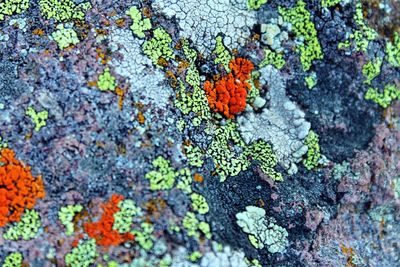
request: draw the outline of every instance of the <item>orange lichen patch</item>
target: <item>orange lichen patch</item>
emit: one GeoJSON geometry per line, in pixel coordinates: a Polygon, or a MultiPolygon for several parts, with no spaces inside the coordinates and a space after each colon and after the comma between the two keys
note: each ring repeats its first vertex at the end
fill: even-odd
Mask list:
{"type": "Polygon", "coordinates": [[[251,85],[246,82],[250,78],[250,74],[254,67],[250,61],[242,58],[235,58],[228,64],[232,72],[227,75],[222,77],[215,82],[207,81],[204,84],[204,90],[205,90],[210,108],[216,112],[220,112],[228,118],[233,118],[237,114],[241,112],[245,109],[246,105],[247,91],[251,89],[251,85]]]}
{"type": "Polygon", "coordinates": [[[202,183],[204,181],[204,177],[201,175],[197,173],[195,173],[194,176],[194,181],[198,183],[202,183]]]}
{"type": "Polygon", "coordinates": [[[147,18],[151,18],[152,15],[151,12],[150,8],[146,7],[144,7],[142,11],[143,11],[143,15],[147,18]]]}
{"type": "Polygon", "coordinates": [[[123,18],[118,19],[116,21],[116,25],[121,28],[123,28],[125,25],[126,20],[123,18]]]}
{"type": "Polygon", "coordinates": [[[44,35],[44,31],[42,29],[38,28],[37,28],[31,32],[35,35],[42,36],[44,35]]]}
{"type": "Polygon", "coordinates": [[[9,149],[2,149],[0,152],[0,227],[4,226],[9,222],[18,222],[20,219],[25,209],[31,209],[35,206],[37,199],[45,197],[45,193],[43,183],[41,176],[33,177],[30,170],[30,167],[26,166],[15,158],[15,152],[9,149]]]}
{"type": "Polygon", "coordinates": [[[124,90],[119,87],[116,87],[115,91],[119,98],[118,99],[118,105],[120,110],[122,111],[123,106],[124,94],[125,94],[124,90]]]}
{"type": "Polygon", "coordinates": [[[137,117],[138,122],[143,125],[145,122],[145,118],[142,112],[140,111],[139,110],[137,117]]]}
{"type": "Polygon", "coordinates": [[[103,213],[99,221],[95,222],[85,223],[84,228],[86,232],[90,237],[95,239],[97,244],[101,246],[117,246],[121,244],[130,240],[134,240],[134,235],[130,233],[121,234],[116,230],[113,229],[114,219],[114,214],[120,210],[118,207],[118,203],[124,199],[124,197],[120,195],[113,194],[108,202],[104,203],[101,207],[103,211],[103,213]]]}
{"type": "Polygon", "coordinates": [[[341,250],[344,255],[346,255],[347,258],[346,267],[353,267],[357,266],[353,263],[353,258],[355,257],[355,253],[353,249],[354,248],[343,246],[345,245],[340,245],[341,250]]]}
{"type": "Polygon", "coordinates": [[[147,221],[151,221],[150,216],[156,219],[160,217],[161,216],[161,212],[167,207],[167,204],[165,200],[161,198],[155,198],[157,199],[152,199],[148,201],[145,205],[145,209],[146,209],[149,216],[149,218],[147,218],[147,221]]]}

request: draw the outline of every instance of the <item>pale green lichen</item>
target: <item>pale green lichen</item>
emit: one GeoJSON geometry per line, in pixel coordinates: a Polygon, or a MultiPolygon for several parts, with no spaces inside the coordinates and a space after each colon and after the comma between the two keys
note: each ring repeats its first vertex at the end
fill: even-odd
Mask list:
{"type": "Polygon", "coordinates": [[[201,233],[208,239],[210,239],[212,235],[210,227],[208,223],[201,221],[198,220],[193,212],[187,212],[182,222],[183,226],[187,230],[187,234],[188,236],[192,236],[198,238],[200,237],[201,233]]]}
{"type": "Polygon", "coordinates": [[[308,148],[306,157],[307,158],[303,159],[303,163],[307,170],[311,170],[317,167],[319,163],[320,158],[321,158],[319,142],[319,136],[314,131],[310,130],[305,140],[305,144],[308,148]]]}
{"type": "Polygon", "coordinates": [[[204,163],[203,156],[204,158],[204,155],[202,151],[198,146],[191,144],[184,146],[184,152],[188,160],[189,165],[191,166],[198,167],[202,167],[204,163]]]}
{"type": "Polygon", "coordinates": [[[393,43],[389,42],[387,42],[386,47],[386,59],[390,65],[391,64],[394,67],[400,67],[400,33],[396,32],[395,31],[393,39],[393,43]]]}
{"type": "Polygon", "coordinates": [[[259,65],[260,68],[262,68],[268,65],[272,65],[279,70],[282,69],[286,62],[283,56],[283,54],[279,53],[277,53],[267,48],[263,50],[265,55],[263,60],[259,65]]]}
{"type": "Polygon", "coordinates": [[[99,75],[97,83],[98,88],[102,91],[115,91],[116,85],[116,79],[115,77],[111,75],[110,70],[109,68],[105,68],[104,72],[100,75],[99,75]]]}
{"type": "Polygon", "coordinates": [[[317,77],[315,72],[314,72],[310,75],[305,77],[305,81],[307,86],[310,90],[316,86],[317,82],[317,77]]]}
{"type": "Polygon", "coordinates": [[[172,39],[170,35],[162,28],[156,28],[153,33],[153,37],[149,40],[145,41],[142,48],[144,53],[152,60],[153,64],[160,67],[160,60],[164,60],[167,61],[173,58],[174,53],[171,47],[172,39]]]}
{"type": "Polygon", "coordinates": [[[3,264],[2,263],[2,267],[21,267],[23,262],[23,257],[21,253],[19,252],[13,252],[6,256],[6,257],[3,264]]]}
{"type": "Polygon", "coordinates": [[[86,241],[80,239],[78,246],[74,248],[73,248],[71,252],[66,254],[65,257],[65,263],[67,266],[80,267],[88,267],[92,265],[90,264],[94,264],[96,258],[97,258],[98,254],[96,248],[96,243],[95,239],[90,239],[86,241]]]}
{"type": "Polygon", "coordinates": [[[216,56],[215,57],[214,63],[216,64],[220,64],[224,67],[227,72],[230,72],[229,63],[231,61],[232,57],[231,53],[229,51],[223,43],[223,41],[222,36],[217,36],[216,40],[216,44],[215,48],[212,53],[216,56]]]}
{"type": "Polygon", "coordinates": [[[135,237],[135,242],[137,242],[142,248],[146,250],[150,250],[153,247],[155,238],[152,234],[154,230],[154,228],[152,224],[146,222],[142,222],[141,225],[140,230],[133,230],[132,233],[135,237]]]}
{"type": "Polygon", "coordinates": [[[192,252],[190,255],[189,254],[187,258],[192,262],[196,262],[203,256],[201,252],[199,251],[196,251],[192,252]]]}
{"type": "Polygon", "coordinates": [[[343,0],[322,0],[321,4],[323,8],[324,7],[332,7],[340,3],[343,0]]]}
{"type": "Polygon", "coordinates": [[[7,240],[18,240],[20,239],[25,240],[29,240],[35,238],[41,226],[41,223],[39,215],[35,210],[30,210],[26,209],[20,220],[18,223],[15,223],[7,229],[3,235],[3,238],[7,240]]]}
{"type": "Polygon", "coordinates": [[[133,219],[136,216],[140,216],[142,212],[140,208],[136,206],[136,204],[133,200],[127,199],[126,200],[119,201],[118,206],[120,210],[114,214],[114,220],[113,229],[118,231],[120,233],[127,233],[131,230],[133,219]]]}
{"type": "Polygon", "coordinates": [[[39,2],[40,8],[42,15],[48,19],[53,19],[58,22],[70,21],[75,20],[83,20],[85,16],[85,12],[91,8],[90,2],[83,2],[79,4],[75,4],[73,0],[40,0],[39,2]]]}
{"type": "Polygon", "coordinates": [[[247,4],[248,8],[252,10],[256,10],[260,8],[260,7],[266,3],[267,3],[268,0],[247,0],[247,4]]]}
{"type": "Polygon", "coordinates": [[[171,166],[169,161],[165,159],[161,156],[158,156],[152,163],[153,167],[157,170],[149,171],[144,177],[150,181],[150,189],[154,191],[157,190],[167,190],[172,188],[175,182],[176,177],[177,175],[175,171],[171,166]]]}
{"type": "Polygon", "coordinates": [[[65,28],[63,24],[61,24],[56,27],[57,30],[52,33],[53,40],[57,42],[58,46],[60,49],[64,49],[72,45],[75,45],[79,43],[79,40],[77,34],[74,29],[70,28],[65,28]]]}
{"type": "Polygon", "coordinates": [[[376,60],[370,61],[363,66],[362,71],[363,75],[367,79],[363,82],[369,85],[371,84],[371,81],[379,75],[381,70],[382,62],[383,62],[381,58],[377,58],[376,60]]]}
{"type": "Polygon", "coordinates": [[[209,206],[205,198],[201,195],[196,193],[192,193],[191,196],[192,206],[193,210],[199,213],[200,214],[204,214],[208,213],[209,209],[209,206]]]}
{"type": "Polygon", "coordinates": [[[190,169],[186,168],[183,168],[177,172],[177,177],[178,181],[176,187],[177,188],[181,190],[186,194],[188,194],[192,193],[192,189],[191,186],[193,181],[190,169]]]}
{"type": "Polygon", "coordinates": [[[282,253],[285,249],[288,244],[288,239],[287,241],[288,234],[286,229],[276,224],[275,220],[272,218],[267,218],[266,213],[264,209],[253,206],[247,206],[246,211],[242,212],[236,214],[237,224],[241,227],[242,231],[248,234],[249,240],[254,247],[258,249],[263,249],[265,246],[270,253],[282,253]]]}
{"type": "Polygon", "coordinates": [[[32,107],[28,107],[25,113],[27,116],[31,117],[31,118],[35,125],[35,131],[37,131],[37,132],[43,127],[47,125],[46,120],[47,122],[48,116],[48,111],[44,110],[40,112],[38,112],[32,107]]]}
{"type": "Polygon", "coordinates": [[[400,90],[396,85],[392,84],[389,84],[384,87],[383,93],[379,92],[379,89],[375,88],[369,88],[364,97],[367,100],[371,100],[379,105],[384,108],[388,108],[392,101],[400,99],[400,90]]]}
{"type": "Polygon", "coordinates": [[[323,53],[317,37],[317,32],[313,23],[311,19],[311,14],[306,8],[306,2],[299,0],[294,8],[287,8],[279,7],[279,14],[283,17],[284,21],[291,23],[293,32],[296,34],[297,38],[305,40],[300,44],[295,47],[300,53],[300,60],[302,64],[304,71],[308,71],[311,67],[313,61],[319,59],[323,59],[323,53]]]}
{"type": "Polygon", "coordinates": [[[4,19],[4,16],[10,16],[16,14],[20,14],[25,11],[29,8],[29,0],[2,0],[0,4],[0,21],[4,19]]]}
{"type": "Polygon", "coordinates": [[[72,236],[74,232],[74,225],[73,220],[76,215],[77,214],[81,212],[83,208],[82,205],[77,204],[79,205],[68,205],[64,207],[61,207],[60,211],[58,213],[58,217],[60,221],[66,228],[66,235],[68,236],[72,236]]]}
{"type": "Polygon", "coordinates": [[[143,32],[150,30],[152,26],[149,18],[143,18],[141,13],[137,7],[133,6],[126,12],[127,16],[128,14],[132,20],[132,24],[130,28],[135,35],[140,38],[144,38],[145,37],[145,33],[143,32]]]}

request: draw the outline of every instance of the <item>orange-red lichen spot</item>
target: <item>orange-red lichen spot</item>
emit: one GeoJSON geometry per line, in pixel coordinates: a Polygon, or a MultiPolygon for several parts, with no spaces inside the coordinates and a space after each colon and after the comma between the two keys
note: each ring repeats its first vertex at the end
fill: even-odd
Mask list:
{"type": "Polygon", "coordinates": [[[31,173],[30,167],[15,159],[15,154],[13,150],[9,149],[2,149],[0,152],[0,227],[4,226],[9,222],[18,222],[20,219],[25,209],[31,209],[35,206],[37,199],[44,198],[45,194],[43,183],[41,176],[33,177],[31,173]]]}
{"type": "Polygon", "coordinates": [[[213,111],[221,113],[228,118],[233,118],[237,114],[245,110],[246,104],[247,93],[251,88],[250,84],[246,82],[250,77],[251,71],[255,68],[251,61],[243,58],[235,58],[230,61],[229,66],[232,72],[227,75],[214,82],[208,81],[204,82],[204,89],[206,93],[209,105],[213,111]]]}
{"type": "Polygon", "coordinates": [[[113,194],[108,202],[104,203],[101,207],[103,212],[99,221],[95,222],[85,223],[84,228],[86,232],[90,237],[95,239],[97,244],[101,246],[117,246],[121,244],[130,240],[134,240],[134,235],[130,233],[121,234],[116,230],[113,229],[114,219],[114,214],[120,210],[117,204],[125,198],[121,195],[113,194]]]}

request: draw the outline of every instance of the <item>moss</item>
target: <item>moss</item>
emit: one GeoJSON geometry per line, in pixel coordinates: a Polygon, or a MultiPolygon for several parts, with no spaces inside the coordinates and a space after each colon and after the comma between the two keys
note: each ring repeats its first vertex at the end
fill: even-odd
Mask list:
{"type": "Polygon", "coordinates": [[[223,43],[223,41],[222,36],[217,36],[216,40],[216,44],[215,48],[212,53],[216,56],[215,57],[214,63],[216,64],[220,64],[224,67],[227,72],[230,72],[229,65],[230,60],[231,62],[232,56],[229,51],[225,46],[223,43]]]}
{"type": "Polygon", "coordinates": [[[369,88],[364,97],[365,97],[366,100],[371,100],[377,104],[384,108],[386,108],[390,105],[392,101],[400,99],[400,89],[396,87],[397,86],[393,84],[389,84],[384,87],[383,93],[380,93],[378,89],[376,88],[369,88]]]}
{"type": "Polygon", "coordinates": [[[44,110],[40,112],[38,112],[32,107],[28,107],[25,114],[28,116],[30,116],[35,125],[35,131],[37,131],[37,132],[43,127],[47,125],[46,122],[48,118],[48,111],[44,110]]]}
{"type": "Polygon", "coordinates": [[[126,12],[128,16],[129,15],[132,20],[132,24],[130,28],[135,35],[140,38],[144,38],[145,36],[144,32],[150,30],[152,26],[151,23],[150,19],[148,18],[143,19],[141,12],[139,11],[137,7],[132,7],[126,12]]]}
{"type": "Polygon", "coordinates": [[[120,210],[113,215],[114,216],[114,220],[113,229],[118,231],[120,233],[125,233],[130,232],[134,216],[138,216],[142,213],[140,208],[136,206],[135,202],[132,200],[126,199],[128,200],[119,201],[118,206],[120,210]]]}
{"type": "Polygon", "coordinates": [[[394,67],[400,67],[400,34],[396,32],[394,34],[394,38],[393,43],[389,42],[386,45],[386,60],[394,67]]]}
{"type": "Polygon", "coordinates": [[[306,157],[303,161],[303,163],[307,170],[311,170],[317,167],[319,163],[320,158],[321,158],[319,142],[319,137],[314,131],[310,130],[305,140],[305,145],[307,145],[308,149],[306,157]]]}
{"type": "Polygon", "coordinates": [[[278,53],[275,52],[267,48],[263,50],[265,51],[264,52],[265,56],[263,60],[259,65],[260,69],[261,68],[267,65],[272,65],[279,70],[282,69],[286,62],[282,54],[278,53]]]}
{"type": "Polygon", "coordinates": [[[171,166],[169,161],[165,159],[161,156],[158,156],[152,163],[153,167],[157,169],[152,171],[151,171],[146,174],[144,177],[150,181],[150,189],[154,191],[157,190],[167,190],[173,188],[174,183],[177,176],[174,169],[171,166]]]}
{"type": "Polygon", "coordinates": [[[279,7],[279,12],[285,21],[291,23],[293,31],[296,34],[297,38],[304,38],[303,44],[297,45],[297,49],[300,53],[300,58],[304,71],[308,71],[311,67],[313,60],[322,59],[323,57],[323,53],[317,37],[317,32],[313,23],[311,20],[311,15],[309,11],[305,8],[306,4],[302,1],[298,1],[296,6],[293,8],[287,8],[279,7]]]}
{"type": "Polygon", "coordinates": [[[21,267],[23,263],[23,257],[21,253],[19,252],[14,252],[7,255],[7,257],[5,259],[3,265],[2,263],[2,267],[21,267]]]}
{"type": "Polygon", "coordinates": [[[18,223],[14,223],[12,226],[7,229],[3,235],[3,238],[7,240],[18,240],[22,238],[22,240],[29,240],[35,238],[41,226],[41,223],[39,215],[36,211],[27,209],[21,218],[21,219],[18,223]]]}
{"type": "Polygon", "coordinates": [[[370,61],[363,66],[362,71],[363,74],[366,79],[364,82],[365,83],[369,85],[370,85],[372,80],[377,77],[380,73],[382,64],[382,59],[378,58],[376,60],[372,61],[370,61]]]}
{"type": "Polygon", "coordinates": [[[48,19],[53,19],[58,22],[70,21],[75,20],[84,20],[85,12],[91,8],[90,2],[83,2],[79,4],[75,4],[73,0],[40,0],[39,3],[41,12],[44,17],[48,19]]]}
{"type": "Polygon", "coordinates": [[[116,81],[115,77],[111,75],[109,68],[106,68],[102,74],[100,75],[99,76],[97,83],[98,88],[102,91],[115,91],[116,85],[116,81]]]}
{"type": "Polygon", "coordinates": [[[66,235],[68,236],[72,236],[74,232],[74,225],[73,220],[76,214],[82,211],[83,208],[82,205],[77,204],[79,205],[68,205],[64,207],[61,207],[60,211],[58,213],[58,217],[60,221],[66,228],[66,235]]]}
{"type": "Polygon", "coordinates": [[[73,248],[71,252],[66,254],[65,257],[65,263],[67,266],[80,267],[88,267],[92,265],[90,264],[94,264],[96,258],[97,258],[98,254],[96,250],[96,242],[94,239],[90,239],[86,241],[80,240],[78,246],[74,248],[73,248]]]}
{"type": "Polygon", "coordinates": [[[151,59],[154,65],[161,67],[159,63],[161,58],[167,61],[173,58],[173,51],[171,47],[172,39],[170,35],[162,28],[158,28],[154,30],[153,37],[149,40],[145,41],[142,48],[144,53],[151,59]]]}
{"type": "Polygon", "coordinates": [[[20,14],[25,11],[29,8],[29,0],[5,0],[0,3],[0,21],[4,19],[4,16],[10,16],[16,14],[20,14]]]}
{"type": "Polygon", "coordinates": [[[199,214],[203,214],[203,215],[209,212],[209,207],[207,202],[205,198],[201,195],[196,193],[192,193],[191,196],[192,206],[193,210],[199,213],[199,214]]]}
{"type": "Polygon", "coordinates": [[[64,49],[72,45],[75,45],[79,43],[79,38],[78,40],[77,34],[74,29],[69,28],[65,28],[63,24],[61,24],[56,27],[57,29],[56,31],[52,33],[52,35],[53,39],[57,42],[58,46],[60,49],[64,49]]]}

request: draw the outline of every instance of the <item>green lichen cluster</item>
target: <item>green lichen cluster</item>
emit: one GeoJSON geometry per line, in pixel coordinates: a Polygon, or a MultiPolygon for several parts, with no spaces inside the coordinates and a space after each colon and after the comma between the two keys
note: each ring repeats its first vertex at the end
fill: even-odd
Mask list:
{"type": "Polygon", "coordinates": [[[393,43],[389,42],[386,45],[386,59],[390,65],[391,64],[394,67],[400,67],[400,34],[396,32],[394,34],[394,38],[393,43]]]}
{"type": "Polygon", "coordinates": [[[193,210],[199,213],[204,215],[204,214],[208,213],[209,209],[209,206],[205,198],[201,195],[196,193],[192,193],[191,196],[192,206],[193,210]]]}
{"type": "MultiPolygon", "coordinates": [[[[349,38],[355,42],[355,47],[356,51],[359,51],[366,52],[368,46],[370,41],[373,41],[378,35],[374,30],[366,25],[364,21],[363,14],[362,5],[359,1],[356,5],[356,11],[354,15],[354,20],[357,26],[357,30],[350,34],[349,38]]],[[[339,43],[338,47],[341,48],[347,48],[351,46],[351,43],[347,39],[344,43],[339,43]]]]}
{"type": "Polygon", "coordinates": [[[95,263],[95,259],[97,258],[98,254],[96,248],[96,243],[95,239],[90,239],[86,241],[80,239],[78,246],[74,248],[73,248],[71,252],[66,254],[65,257],[65,262],[67,266],[80,267],[88,267],[95,263]]]}
{"type": "Polygon", "coordinates": [[[112,74],[111,76],[110,69],[106,67],[103,73],[99,75],[97,83],[98,88],[102,91],[114,91],[116,87],[116,79],[112,74]]]}
{"type": "Polygon", "coordinates": [[[247,0],[247,5],[249,9],[253,10],[257,10],[263,5],[266,3],[267,3],[268,0],[247,0]]]}
{"type": "Polygon", "coordinates": [[[224,67],[227,72],[230,72],[229,63],[231,61],[232,57],[231,53],[229,51],[223,43],[223,41],[222,36],[217,36],[216,40],[216,44],[215,48],[212,53],[213,54],[215,55],[214,63],[218,65],[219,64],[220,64],[224,67]]]}
{"type": "Polygon", "coordinates": [[[10,16],[16,14],[20,14],[25,11],[29,8],[29,0],[5,0],[0,2],[0,21],[4,19],[4,16],[10,16]]]}
{"type": "Polygon", "coordinates": [[[193,114],[192,124],[196,127],[200,125],[202,121],[208,121],[211,117],[210,108],[209,110],[208,101],[204,91],[200,86],[200,75],[197,69],[195,62],[197,58],[197,53],[194,49],[190,48],[187,40],[183,38],[182,43],[184,54],[189,64],[189,65],[186,71],[185,82],[189,85],[187,89],[183,81],[180,81],[180,88],[177,96],[173,104],[185,115],[193,114]]]}
{"type": "Polygon", "coordinates": [[[79,43],[79,40],[77,34],[75,30],[71,28],[65,28],[63,24],[61,24],[56,27],[57,30],[52,33],[52,38],[57,42],[58,46],[60,49],[64,49],[72,45],[75,45],[79,43]]]}
{"type": "Polygon", "coordinates": [[[162,59],[167,61],[173,58],[174,53],[172,47],[171,49],[172,40],[171,36],[162,28],[158,28],[153,31],[153,36],[150,40],[146,40],[142,47],[144,54],[148,56],[152,60],[153,64],[157,66],[161,66],[159,61],[162,59]]]}
{"type": "Polygon", "coordinates": [[[133,6],[126,12],[127,16],[128,14],[132,20],[132,24],[130,28],[135,35],[140,38],[144,38],[145,37],[145,33],[143,32],[150,30],[152,26],[149,18],[143,18],[141,13],[137,7],[133,6]]]}
{"type": "Polygon", "coordinates": [[[153,167],[157,170],[149,171],[144,177],[150,181],[150,190],[168,190],[173,188],[177,174],[174,169],[175,168],[172,168],[170,163],[166,158],[165,160],[162,156],[158,156],[152,163],[153,167]]]}
{"type": "Polygon", "coordinates": [[[46,120],[47,122],[48,116],[48,111],[44,110],[40,112],[38,112],[32,107],[28,107],[25,113],[27,116],[31,117],[31,119],[35,125],[35,131],[37,131],[37,132],[43,127],[47,125],[46,120]]]}
{"type": "Polygon", "coordinates": [[[203,256],[201,252],[199,251],[196,251],[192,252],[189,256],[188,254],[187,259],[191,261],[192,262],[196,262],[203,256]]]}
{"type": "Polygon", "coordinates": [[[191,144],[189,145],[185,145],[184,148],[184,152],[188,160],[189,165],[191,166],[198,167],[202,167],[204,163],[204,161],[203,159],[204,155],[202,151],[198,146],[191,144]]]}
{"type": "Polygon", "coordinates": [[[317,82],[317,76],[315,72],[314,72],[308,76],[305,77],[305,81],[307,86],[310,90],[316,86],[317,82]]]}
{"type": "Polygon", "coordinates": [[[19,252],[14,252],[7,255],[7,257],[5,259],[3,265],[2,263],[2,267],[21,267],[23,262],[23,257],[21,253],[19,252]]]}
{"type": "Polygon", "coordinates": [[[3,238],[7,240],[18,240],[22,238],[22,240],[29,240],[35,238],[41,226],[41,223],[39,215],[35,210],[30,210],[26,209],[21,219],[18,223],[14,223],[11,227],[7,229],[3,235],[3,238]]]}
{"type": "Polygon", "coordinates": [[[366,79],[364,82],[365,83],[369,85],[370,85],[372,80],[377,77],[380,73],[382,64],[382,60],[383,59],[379,58],[374,59],[376,60],[370,61],[363,66],[362,71],[363,74],[366,79]]]}
{"type": "Polygon", "coordinates": [[[266,248],[271,253],[279,253],[283,252],[288,244],[288,239],[287,241],[288,234],[286,229],[276,224],[275,220],[272,218],[269,219],[265,217],[266,213],[264,209],[253,206],[247,206],[246,211],[242,212],[236,214],[236,222],[243,232],[247,233],[250,242],[255,248],[260,249],[266,248]]]}
{"type": "Polygon", "coordinates": [[[229,123],[220,127],[215,130],[213,140],[207,150],[207,154],[211,157],[216,167],[216,172],[219,176],[221,182],[225,181],[227,177],[239,175],[238,174],[242,171],[247,169],[250,165],[243,153],[240,154],[233,151],[232,146],[233,145],[240,148],[244,148],[245,144],[237,130],[237,126],[234,122],[229,122],[229,123]]]}
{"type": "Polygon", "coordinates": [[[382,107],[385,108],[389,107],[392,101],[400,99],[400,90],[396,85],[392,84],[387,84],[384,88],[383,93],[379,92],[379,89],[375,88],[369,88],[364,97],[367,100],[371,100],[382,107]]]}
{"type": "Polygon", "coordinates": [[[307,170],[311,170],[317,167],[319,163],[320,158],[321,158],[319,142],[319,136],[314,131],[310,130],[305,140],[305,144],[308,148],[306,158],[303,159],[303,164],[306,168],[307,170]]]}
{"type": "Polygon", "coordinates": [[[9,147],[8,146],[7,141],[6,143],[0,135],[0,149],[5,148],[9,147]]]}
{"type": "Polygon", "coordinates": [[[209,224],[203,221],[199,221],[196,217],[195,213],[191,212],[187,212],[182,222],[183,226],[186,230],[188,236],[192,236],[199,239],[202,233],[207,239],[210,239],[212,235],[211,230],[209,224]]]}
{"type": "Polygon", "coordinates": [[[273,151],[271,146],[263,140],[258,140],[250,145],[246,150],[244,154],[246,157],[249,156],[254,160],[259,161],[261,170],[272,179],[275,181],[283,181],[283,177],[282,174],[274,170],[278,162],[277,158],[273,151]]]}
{"type": "Polygon", "coordinates": [[[263,67],[268,65],[272,65],[279,70],[282,69],[286,62],[283,56],[283,54],[279,53],[277,53],[267,48],[263,50],[265,51],[264,52],[265,56],[263,60],[259,65],[260,68],[264,68],[263,67]]]}
{"type": "Polygon", "coordinates": [[[60,211],[58,213],[58,217],[60,221],[66,228],[66,235],[68,236],[72,236],[74,232],[74,225],[73,220],[76,215],[77,214],[81,212],[83,208],[82,205],[77,204],[79,205],[68,205],[64,207],[61,207],[60,211]]]}
{"type": "Polygon", "coordinates": [[[75,4],[73,0],[40,0],[39,3],[41,12],[44,17],[48,19],[53,19],[58,22],[70,21],[75,20],[84,20],[85,12],[91,8],[90,2],[83,2],[79,4],[75,4]]]}
{"type": "Polygon", "coordinates": [[[135,240],[142,248],[146,250],[150,250],[153,247],[155,238],[152,234],[154,230],[154,228],[152,224],[145,222],[144,221],[141,225],[140,230],[133,230],[132,232],[135,236],[135,240]]]}
{"type": "Polygon", "coordinates": [[[323,8],[324,7],[331,7],[336,5],[338,4],[343,0],[322,0],[321,4],[323,8]]]}
{"type": "Polygon", "coordinates": [[[296,6],[293,8],[287,8],[279,7],[279,14],[283,17],[284,21],[291,23],[293,32],[296,34],[297,38],[301,38],[305,41],[301,44],[297,45],[297,48],[300,53],[300,58],[304,71],[308,71],[311,67],[313,60],[322,59],[323,57],[323,53],[317,37],[317,32],[313,23],[311,19],[311,14],[306,8],[306,3],[302,1],[298,1],[296,6]]]}
{"type": "Polygon", "coordinates": [[[177,174],[178,180],[176,187],[177,188],[181,190],[186,194],[188,194],[192,193],[192,189],[191,186],[193,181],[190,169],[186,168],[182,168],[184,169],[179,170],[177,174]]]}
{"type": "Polygon", "coordinates": [[[132,224],[134,216],[140,216],[141,214],[141,210],[140,208],[136,206],[136,204],[133,200],[128,199],[121,201],[117,204],[120,210],[114,214],[114,220],[113,229],[118,231],[120,233],[128,233],[131,229],[132,224]]]}

